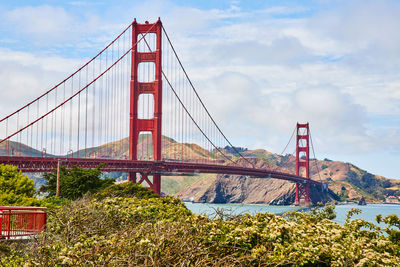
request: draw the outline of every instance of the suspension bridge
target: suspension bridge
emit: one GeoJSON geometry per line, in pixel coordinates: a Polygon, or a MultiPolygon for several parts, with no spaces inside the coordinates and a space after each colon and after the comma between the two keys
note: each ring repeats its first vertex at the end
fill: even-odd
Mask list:
{"type": "Polygon", "coordinates": [[[209,173],[239,175],[254,177],[283,179],[296,183],[296,205],[303,201],[308,205],[310,184],[322,186],[321,182],[310,179],[309,171],[310,133],[308,124],[296,124],[296,175],[278,168],[258,169],[229,141],[209,112],[190,79],[160,19],[155,23],[138,24],[135,20],[101,51],[64,80],[35,99],[0,120],[0,163],[14,165],[24,172],[52,172],[60,161],[67,166],[74,165],[85,168],[96,168],[102,163],[101,171],[110,172],[116,171],[129,173],[129,181],[146,184],[159,195],[161,191],[162,174],[176,173],[180,174],[209,173]]]}

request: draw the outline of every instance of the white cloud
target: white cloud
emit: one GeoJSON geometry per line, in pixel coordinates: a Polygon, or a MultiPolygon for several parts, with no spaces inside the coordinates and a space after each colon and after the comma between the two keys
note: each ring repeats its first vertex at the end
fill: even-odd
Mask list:
{"type": "Polygon", "coordinates": [[[2,10],[0,14],[3,18],[0,22],[0,26],[8,29],[17,38],[21,40],[29,39],[32,44],[39,47],[53,46],[58,45],[59,49],[71,46],[75,48],[85,48],[89,42],[92,48],[99,49],[99,43],[103,43],[104,37],[108,40],[125,26],[118,22],[109,22],[105,19],[87,9],[83,8],[79,10],[79,14],[72,13],[61,6],[41,5],[37,6],[31,6],[19,7],[9,10],[2,10]]]}
{"type": "Polygon", "coordinates": [[[73,17],[69,14],[61,7],[55,7],[44,5],[45,6],[33,7],[27,7],[17,8],[6,13],[5,17],[9,20],[9,25],[12,25],[15,30],[22,34],[24,33],[31,37],[43,40],[47,40],[56,39],[63,40],[71,38],[70,34],[66,34],[66,31],[70,33],[76,27],[76,23],[73,17]]]}
{"type": "MultiPolygon", "coordinates": [[[[244,3],[234,2],[225,9],[200,9],[189,5],[183,6],[167,1],[147,1],[126,6],[111,5],[103,15],[84,13],[81,19],[63,7],[47,6],[16,8],[7,12],[5,18],[12,30],[35,40],[36,44],[43,42],[72,50],[77,46],[81,48],[96,50],[108,41],[136,15],[138,22],[153,21],[161,17],[179,55],[201,96],[228,136],[240,142],[239,146],[260,147],[280,152],[297,121],[309,121],[319,150],[329,154],[370,152],[388,149],[398,151],[400,145],[397,141],[400,127],[387,117],[400,117],[400,50],[399,19],[400,5],[393,1],[347,1],[330,3],[331,9],[315,11],[315,15],[307,15],[308,6],[273,6],[261,10],[243,11],[244,3]],[[375,122],[375,116],[381,116],[380,125],[375,122]],[[304,16],[289,16],[304,12],[304,16]]],[[[0,81],[2,87],[16,87],[20,93],[29,84],[38,91],[39,80],[46,80],[46,84],[54,84],[55,79],[71,71],[77,60],[58,57],[46,57],[1,49],[0,62],[8,68],[7,72],[0,70],[0,76],[12,78],[0,81]]]]}
{"type": "Polygon", "coordinates": [[[367,72],[376,72],[379,68],[391,71],[397,66],[400,59],[399,53],[400,41],[400,37],[398,31],[400,24],[398,17],[400,10],[400,4],[395,1],[350,1],[332,10],[321,12],[317,15],[309,20],[307,28],[321,38],[325,38],[337,43],[336,47],[346,47],[345,62],[360,70],[367,72]]]}
{"type": "Polygon", "coordinates": [[[69,75],[82,64],[83,60],[79,59],[70,59],[53,56],[38,56],[25,52],[16,52],[9,49],[0,49],[0,78],[0,98],[8,100],[2,103],[0,111],[1,117],[4,116],[37,97],[58,83],[69,75]]]}
{"type": "MultiPolygon", "coordinates": [[[[243,105],[236,105],[234,94],[241,91],[240,83],[236,84],[236,79],[226,74],[235,72],[237,76],[246,76],[250,84],[255,84],[256,90],[248,91],[255,96],[250,105],[254,108],[252,115],[256,131],[251,132],[255,139],[249,142],[259,143],[259,133],[268,131],[266,139],[276,140],[275,136],[290,131],[296,121],[310,121],[312,128],[321,133],[326,141],[320,144],[326,147],[326,151],[344,150],[348,153],[357,153],[361,151],[374,151],[396,145],[395,141],[379,142],[380,137],[392,135],[387,131],[379,135],[369,121],[372,114],[399,114],[400,103],[398,99],[399,86],[394,65],[400,61],[396,56],[392,57],[389,53],[391,48],[386,46],[387,34],[398,28],[396,22],[387,17],[377,24],[390,29],[381,31],[378,26],[368,30],[363,29],[384,17],[387,7],[378,9],[378,14],[370,19],[368,15],[358,16],[361,21],[357,26],[348,26],[354,12],[359,12],[353,5],[349,5],[311,18],[289,19],[254,18],[254,22],[244,21],[199,30],[210,32],[208,36],[198,35],[175,40],[183,51],[191,50],[190,55],[181,58],[189,65],[188,69],[208,105],[214,107],[215,114],[226,114],[219,118],[226,129],[234,128],[226,124],[239,113],[248,113],[247,95],[242,94],[243,105]],[[324,29],[324,20],[333,25],[324,29]],[[353,30],[358,30],[362,32],[353,36],[353,30]],[[340,13],[343,9],[348,10],[345,16],[340,13]],[[380,35],[386,35],[380,45],[380,35]],[[211,91],[211,87],[220,89],[211,91]],[[259,114],[265,114],[265,119],[259,114]]],[[[379,2],[371,2],[362,9],[368,9],[367,14],[372,14],[379,2]]],[[[232,130],[233,137],[238,135],[238,131],[232,130]]],[[[246,118],[240,122],[247,125],[246,118]]],[[[390,7],[390,1],[383,5],[390,7]]],[[[272,142],[267,145],[275,146],[272,142]]]]}

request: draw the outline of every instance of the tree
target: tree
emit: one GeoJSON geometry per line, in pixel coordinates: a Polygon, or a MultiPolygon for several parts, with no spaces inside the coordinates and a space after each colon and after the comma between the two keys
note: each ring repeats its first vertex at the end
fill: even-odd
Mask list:
{"type": "Polygon", "coordinates": [[[8,165],[0,164],[0,205],[19,205],[23,206],[40,205],[41,202],[34,197],[35,192],[34,181],[21,173],[21,171],[18,171],[17,167],[8,165]]]}
{"type": "MultiPolygon", "coordinates": [[[[102,179],[100,178],[101,174],[100,168],[101,166],[95,169],[85,169],[74,166],[70,169],[65,168],[63,165],[60,169],[60,197],[69,199],[74,200],[81,197],[88,192],[92,193],[104,188],[114,183],[115,179],[106,178],[102,179]]],[[[53,173],[46,173],[43,177],[47,180],[47,184],[42,186],[39,191],[47,193],[49,197],[56,195],[57,171],[56,169],[53,173]]]]}

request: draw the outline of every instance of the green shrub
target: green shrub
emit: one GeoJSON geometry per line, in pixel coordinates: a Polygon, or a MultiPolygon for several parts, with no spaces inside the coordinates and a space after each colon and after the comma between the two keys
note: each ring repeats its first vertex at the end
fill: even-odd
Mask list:
{"type": "Polygon", "coordinates": [[[43,201],[39,200],[34,197],[35,192],[34,181],[26,176],[25,176],[14,166],[0,164],[0,205],[5,206],[41,206],[43,203],[43,201]]]}
{"type": "Polygon", "coordinates": [[[58,198],[54,196],[53,196],[45,199],[43,200],[47,203],[46,207],[58,207],[71,203],[71,200],[70,200],[66,198],[58,198]]]}
{"type": "Polygon", "coordinates": [[[23,195],[19,195],[12,192],[7,193],[5,192],[1,192],[0,195],[0,205],[5,206],[43,206],[46,202],[42,200],[37,199],[33,197],[27,197],[23,195]]]}
{"type": "Polygon", "coordinates": [[[146,188],[139,184],[131,182],[125,182],[127,183],[119,184],[114,184],[107,187],[94,195],[98,199],[103,199],[107,197],[136,197],[144,199],[153,198],[159,198],[159,195],[155,194],[153,191],[146,188]]]}
{"type": "Polygon", "coordinates": [[[17,195],[22,195],[26,197],[33,197],[35,193],[34,181],[26,176],[22,175],[21,171],[18,171],[17,167],[8,165],[0,164],[0,191],[4,193],[13,193],[17,195]]]}
{"type": "MultiPolygon", "coordinates": [[[[101,180],[101,173],[100,166],[95,169],[85,169],[74,166],[68,170],[65,166],[60,167],[60,197],[69,199],[74,200],[80,198],[87,193],[93,193],[98,191],[114,183],[115,179],[106,178],[101,180]]],[[[47,180],[47,184],[42,186],[40,189],[41,192],[47,193],[49,197],[56,195],[57,173],[56,169],[53,173],[46,173],[43,177],[47,180]]]]}

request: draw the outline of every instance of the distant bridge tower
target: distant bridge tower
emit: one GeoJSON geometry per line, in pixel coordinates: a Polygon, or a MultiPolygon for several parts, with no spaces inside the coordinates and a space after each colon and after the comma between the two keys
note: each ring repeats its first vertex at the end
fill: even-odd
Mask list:
{"type": "MultiPolygon", "coordinates": [[[[129,142],[129,160],[138,160],[137,155],[139,136],[140,132],[150,132],[152,136],[153,150],[153,160],[157,161],[161,160],[161,144],[162,106],[162,77],[161,60],[162,56],[161,52],[162,26],[160,19],[154,24],[149,24],[146,20],[146,24],[138,24],[135,19],[132,25],[132,49],[131,70],[130,93],[130,115],[129,119],[130,123],[129,142]],[[142,119],[138,118],[138,102],[140,94],[151,94],[154,98],[154,114],[153,118],[142,119]],[[153,81],[145,82],[138,81],[138,76],[139,64],[145,62],[154,63],[155,69],[155,76],[153,81]],[[143,35],[149,33],[155,33],[156,43],[155,51],[147,52],[142,52],[138,51],[137,43],[143,35]]],[[[145,181],[149,184],[150,188],[157,194],[161,193],[161,173],[152,173],[153,179],[151,182],[147,176],[151,173],[145,172],[141,172],[139,181],[136,181],[136,172],[130,172],[128,181],[141,183],[145,181]]]]}
{"type": "MultiPolygon", "coordinates": [[[[309,179],[310,178],[309,171],[309,123],[303,124],[297,123],[296,146],[296,175],[301,177],[301,168],[305,168],[305,177],[309,179]]],[[[295,205],[301,205],[301,200],[304,200],[306,206],[310,205],[309,192],[309,188],[310,184],[307,182],[303,183],[296,183],[296,192],[295,205]]]]}

